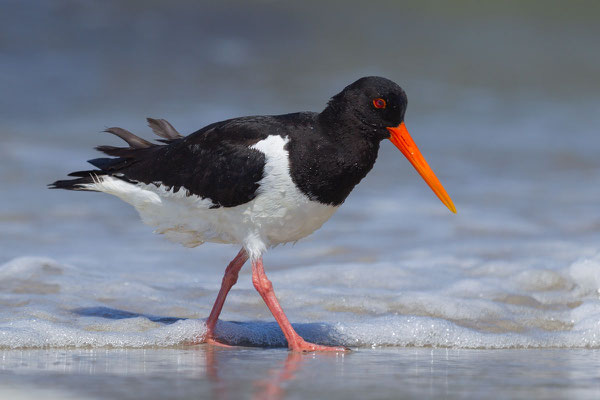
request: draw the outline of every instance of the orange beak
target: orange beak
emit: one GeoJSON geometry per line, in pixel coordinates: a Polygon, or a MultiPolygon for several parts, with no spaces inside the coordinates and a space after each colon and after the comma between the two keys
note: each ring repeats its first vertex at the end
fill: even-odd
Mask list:
{"type": "Polygon", "coordinates": [[[451,212],[456,213],[456,209],[451,199],[417,147],[406,128],[404,122],[396,127],[386,127],[391,134],[390,141],[397,147],[413,166],[428,185],[438,197],[448,208],[451,212]]]}

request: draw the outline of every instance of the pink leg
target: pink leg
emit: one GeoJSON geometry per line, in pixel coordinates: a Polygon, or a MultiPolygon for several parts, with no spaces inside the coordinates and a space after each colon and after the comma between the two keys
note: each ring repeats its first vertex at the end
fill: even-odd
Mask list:
{"type": "Polygon", "coordinates": [[[261,296],[277,321],[285,336],[290,350],[295,351],[307,352],[318,351],[337,351],[339,352],[348,351],[348,349],[341,347],[331,347],[319,345],[307,342],[301,337],[296,332],[293,328],[282,309],[277,299],[273,290],[272,284],[265,274],[261,258],[252,261],[252,279],[254,286],[261,296]]]}
{"type": "Polygon", "coordinates": [[[216,300],[209,316],[206,321],[207,331],[205,341],[207,343],[222,345],[214,339],[214,330],[225,301],[227,295],[231,288],[237,281],[239,272],[242,267],[248,258],[246,251],[242,248],[234,259],[230,263],[226,269],[224,276],[222,280],[222,284],[216,300]]]}

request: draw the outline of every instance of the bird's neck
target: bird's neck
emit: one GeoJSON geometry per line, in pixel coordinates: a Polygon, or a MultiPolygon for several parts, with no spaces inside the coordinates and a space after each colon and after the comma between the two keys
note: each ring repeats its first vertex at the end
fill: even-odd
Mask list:
{"type": "Polygon", "coordinates": [[[368,126],[364,124],[360,117],[346,108],[345,106],[331,101],[327,106],[317,117],[317,121],[325,133],[338,134],[342,132],[347,132],[349,127],[351,127],[353,131],[358,129],[359,130],[368,129],[368,126]]]}
{"type": "Polygon", "coordinates": [[[296,147],[292,153],[291,162],[294,167],[292,177],[299,188],[310,198],[326,204],[339,205],[343,202],[352,190],[366,175],[372,168],[376,160],[380,141],[374,140],[351,124],[321,119],[315,130],[320,132],[315,141],[306,145],[290,142],[291,146],[296,147]]]}

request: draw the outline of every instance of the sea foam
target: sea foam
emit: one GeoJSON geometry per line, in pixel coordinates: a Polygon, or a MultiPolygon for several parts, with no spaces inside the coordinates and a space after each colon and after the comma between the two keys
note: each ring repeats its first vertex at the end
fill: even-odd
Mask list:
{"type": "MultiPolygon", "coordinates": [[[[308,340],[354,347],[389,346],[422,346],[463,348],[600,347],[600,254],[577,260],[559,269],[532,268],[507,277],[506,273],[519,266],[507,263],[500,270],[491,265],[465,265],[464,260],[450,258],[440,261],[446,269],[418,266],[421,254],[398,265],[387,262],[332,264],[273,271],[270,275],[283,305],[298,332],[308,340]]],[[[201,285],[190,276],[187,282],[178,283],[171,279],[161,280],[158,274],[150,274],[137,281],[95,271],[88,271],[47,258],[21,257],[0,265],[0,348],[94,347],[141,348],[186,345],[199,340],[205,333],[205,319],[218,289],[217,284],[201,285]]],[[[217,336],[226,343],[251,346],[286,346],[283,335],[253,289],[248,274],[243,274],[226,303],[227,311],[217,327],[217,336]]]]}

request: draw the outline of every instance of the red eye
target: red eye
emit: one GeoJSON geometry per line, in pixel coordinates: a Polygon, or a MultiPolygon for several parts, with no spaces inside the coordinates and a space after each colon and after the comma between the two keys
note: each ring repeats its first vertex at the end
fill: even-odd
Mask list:
{"type": "Polygon", "coordinates": [[[386,107],[386,103],[384,99],[380,98],[377,98],[373,100],[373,104],[375,108],[382,109],[386,107]]]}

